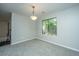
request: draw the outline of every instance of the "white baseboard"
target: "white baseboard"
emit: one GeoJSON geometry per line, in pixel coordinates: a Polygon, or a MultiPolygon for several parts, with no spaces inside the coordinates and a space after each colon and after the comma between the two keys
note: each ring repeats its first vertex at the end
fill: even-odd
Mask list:
{"type": "Polygon", "coordinates": [[[74,51],[79,52],[79,50],[77,49],[66,46],[55,42],[51,42],[46,40],[40,39],[40,40],[53,44],[66,48],[74,51]]]}
{"type": "Polygon", "coordinates": [[[21,43],[27,41],[32,40],[34,39],[27,39],[29,40],[24,40],[13,43],[10,44],[13,45],[21,43]]]}

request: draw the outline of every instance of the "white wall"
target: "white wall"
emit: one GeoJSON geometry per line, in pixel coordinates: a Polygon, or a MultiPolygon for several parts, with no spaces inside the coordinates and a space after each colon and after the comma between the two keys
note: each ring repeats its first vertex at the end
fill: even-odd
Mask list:
{"type": "Polygon", "coordinates": [[[68,8],[70,9],[63,10],[59,12],[53,13],[50,14],[45,17],[41,18],[38,22],[38,27],[37,25],[38,31],[38,38],[45,41],[59,45],[65,47],[78,51],[79,51],[79,45],[78,47],[79,43],[79,6],[75,6],[77,7],[68,8]],[[50,18],[51,17],[57,17],[57,36],[43,35],[42,34],[42,20],[44,20],[46,18],[50,18]]]}
{"type": "Polygon", "coordinates": [[[12,13],[12,17],[11,22],[12,22],[11,27],[12,28],[11,31],[11,38],[12,44],[20,43],[21,42],[33,39],[36,37],[36,27],[35,29],[36,25],[35,27],[35,21],[32,21],[29,17],[21,15],[14,13],[12,13]]]}

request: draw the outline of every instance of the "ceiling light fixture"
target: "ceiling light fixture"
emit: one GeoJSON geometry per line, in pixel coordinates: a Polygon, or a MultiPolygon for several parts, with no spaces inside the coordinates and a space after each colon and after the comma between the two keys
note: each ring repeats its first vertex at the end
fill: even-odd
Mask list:
{"type": "Polygon", "coordinates": [[[37,18],[34,14],[34,10],[35,6],[32,6],[33,10],[33,16],[32,14],[31,19],[35,21],[37,18]]]}

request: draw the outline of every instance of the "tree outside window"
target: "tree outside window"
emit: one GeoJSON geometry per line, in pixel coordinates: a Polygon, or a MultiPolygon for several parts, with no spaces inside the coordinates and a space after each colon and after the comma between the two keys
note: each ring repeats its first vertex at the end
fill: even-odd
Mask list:
{"type": "Polygon", "coordinates": [[[55,16],[54,18],[52,18],[46,19],[42,21],[42,34],[48,34],[53,35],[57,35],[57,21],[55,16]]]}

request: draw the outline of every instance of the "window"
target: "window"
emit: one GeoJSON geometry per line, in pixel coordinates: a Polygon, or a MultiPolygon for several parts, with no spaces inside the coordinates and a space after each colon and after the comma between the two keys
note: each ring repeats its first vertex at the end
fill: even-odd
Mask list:
{"type": "Polygon", "coordinates": [[[55,16],[54,18],[52,18],[46,19],[42,21],[42,34],[48,34],[53,35],[57,35],[57,21],[55,16]]]}

